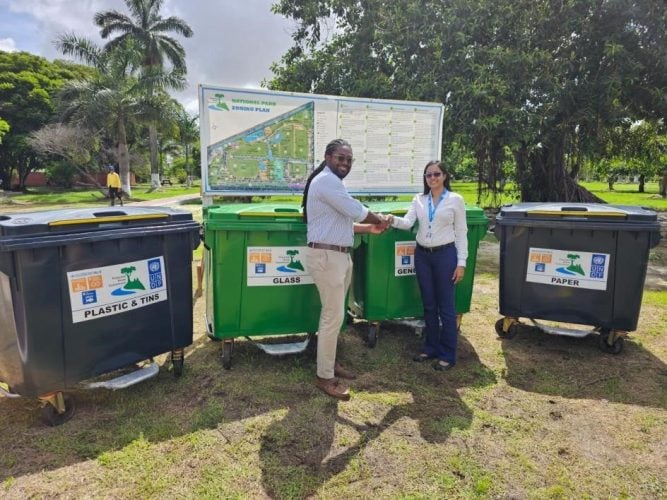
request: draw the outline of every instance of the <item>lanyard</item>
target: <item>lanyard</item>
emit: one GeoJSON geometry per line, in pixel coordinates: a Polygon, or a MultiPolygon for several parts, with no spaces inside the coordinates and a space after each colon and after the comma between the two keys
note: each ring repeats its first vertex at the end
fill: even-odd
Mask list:
{"type": "Polygon", "coordinates": [[[434,216],[437,209],[441,201],[448,195],[448,191],[444,190],[434,207],[432,201],[432,197],[429,192],[428,201],[428,215],[429,223],[433,223],[434,216]]]}

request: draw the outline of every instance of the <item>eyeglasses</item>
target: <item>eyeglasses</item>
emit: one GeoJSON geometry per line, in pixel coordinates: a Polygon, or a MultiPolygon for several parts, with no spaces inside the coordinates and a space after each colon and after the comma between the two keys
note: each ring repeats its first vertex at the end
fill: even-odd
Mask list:
{"type": "Polygon", "coordinates": [[[331,155],[339,162],[349,162],[350,164],[354,163],[354,158],[350,156],[338,155],[331,155]]]}
{"type": "Polygon", "coordinates": [[[425,178],[432,178],[432,177],[436,178],[441,177],[442,173],[443,172],[430,172],[430,173],[423,174],[425,178]]]}

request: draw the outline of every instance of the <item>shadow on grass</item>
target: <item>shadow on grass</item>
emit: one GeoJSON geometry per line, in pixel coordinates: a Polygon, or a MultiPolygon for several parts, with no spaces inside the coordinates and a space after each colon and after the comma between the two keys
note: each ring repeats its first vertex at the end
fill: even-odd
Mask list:
{"type": "MultiPolygon", "coordinates": [[[[360,339],[362,335],[350,328],[339,352],[339,359],[359,372],[359,379],[351,381],[352,397],[350,403],[340,403],[324,395],[313,398],[294,400],[284,418],[273,422],[263,434],[260,453],[264,490],[274,498],[303,498],[315,493],[320,486],[349,468],[353,471],[365,461],[376,465],[374,443],[388,432],[388,437],[418,447],[425,443],[443,443],[454,429],[468,429],[472,420],[472,411],[459,397],[458,388],[495,384],[495,375],[482,364],[469,342],[462,336],[459,341],[459,356],[456,368],[448,372],[435,372],[428,363],[416,364],[410,358],[419,351],[421,342],[408,327],[395,324],[383,325],[382,335],[376,349],[368,349],[360,339]],[[410,422],[417,422],[419,434],[412,433],[410,422]]],[[[310,375],[306,383],[312,386],[314,376],[310,375]]]]}
{"type": "Polygon", "coordinates": [[[535,327],[523,325],[514,338],[500,340],[506,364],[506,380],[509,385],[526,391],[577,399],[591,399],[667,409],[667,366],[658,358],[630,337],[626,339],[624,351],[617,355],[604,353],[598,347],[598,335],[593,334],[583,338],[575,338],[547,334],[535,327]]]}
{"type": "MultiPolygon", "coordinates": [[[[362,375],[352,385],[354,393],[351,402],[340,405],[314,388],[315,360],[313,352],[279,358],[266,355],[249,342],[237,342],[232,370],[222,370],[220,344],[200,335],[186,352],[185,369],[182,378],[174,378],[167,361],[156,378],[121,391],[91,390],[68,391],[77,400],[77,412],[71,420],[59,427],[47,427],[41,422],[38,402],[30,399],[0,399],[0,449],[0,481],[62,468],[89,460],[99,460],[103,463],[122,461],[135,442],[162,443],[210,429],[219,429],[218,438],[226,432],[239,434],[237,438],[258,448],[263,487],[274,496],[304,496],[344,469],[389,429],[400,428],[406,417],[418,423],[420,435],[405,438],[429,442],[443,442],[455,428],[465,429],[470,426],[472,413],[456,392],[461,387],[494,384],[493,373],[481,364],[471,345],[463,337],[460,342],[460,357],[456,369],[442,373],[412,362],[411,355],[419,348],[419,340],[410,329],[402,326],[384,328],[376,349],[368,349],[353,326],[341,337],[339,358],[362,375]],[[337,441],[336,436],[341,428],[349,438],[349,442],[337,441]],[[250,421],[260,423],[248,430],[250,421]],[[299,489],[296,495],[289,493],[295,488],[299,489]]],[[[178,448],[188,445],[178,439],[169,446],[178,448]]],[[[133,467],[141,467],[142,460],[151,459],[139,457],[133,467]]],[[[222,440],[216,449],[228,449],[222,440]]]]}

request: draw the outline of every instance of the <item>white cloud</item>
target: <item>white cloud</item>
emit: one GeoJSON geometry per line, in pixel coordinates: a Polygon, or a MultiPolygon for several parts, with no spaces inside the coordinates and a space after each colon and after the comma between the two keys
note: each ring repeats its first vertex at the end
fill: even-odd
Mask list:
{"type": "MultiPolygon", "coordinates": [[[[272,74],[269,68],[272,62],[277,62],[291,44],[290,32],[294,30],[290,21],[270,11],[273,0],[230,0],[226,1],[184,0],[165,0],[163,7],[163,16],[177,16],[188,22],[195,35],[189,39],[179,38],[186,51],[189,87],[186,91],[174,94],[188,109],[193,109],[192,103],[197,101],[197,87],[200,83],[238,87],[259,87],[263,79],[271,79],[272,74]]],[[[72,32],[101,44],[105,42],[99,36],[99,30],[93,23],[93,17],[96,12],[112,10],[128,13],[125,3],[119,0],[0,0],[0,33],[13,39],[16,47],[50,59],[64,58],[52,45],[58,35],[72,32]],[[10,20],[12,16],[21,21],[21,29],[11,30],[10,20]]]]}
{"type": "Polygon", "coordinates": [[[15,41],[11,38],[2,38],[4,39],[0,39],[0,49],[1,51],[10,52],[14,52],[17,50],[15,41]]]}

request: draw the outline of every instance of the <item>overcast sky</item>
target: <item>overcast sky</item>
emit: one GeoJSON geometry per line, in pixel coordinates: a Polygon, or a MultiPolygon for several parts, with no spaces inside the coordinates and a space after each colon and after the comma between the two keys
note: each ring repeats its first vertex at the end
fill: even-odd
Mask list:
{"type": "MultiPolygon", "coordinates": [[[[194,32],[193,38],[179,38],[186,51],[189,88],[184,92],[175,95],[190,112],[198,112],[197,97],[197,84],[202,83],[227,86],[259,88],[261,81],[272,76],[269,66],[283,55],[291,45],[293,22],[271,12],[272,0],[165,0],[162,9],[163,17],[178,16],[187,22],[194,32]]],[[[105,43],[99,36],[99,30],[93,23],[94,13],[113,9],[129,15],[123,0],[0,0],[0,51],[26,51],[49,59],[62,58],[52,43],[58,35],[67,32],[90,38],[100,44],[105,43]]]]}

